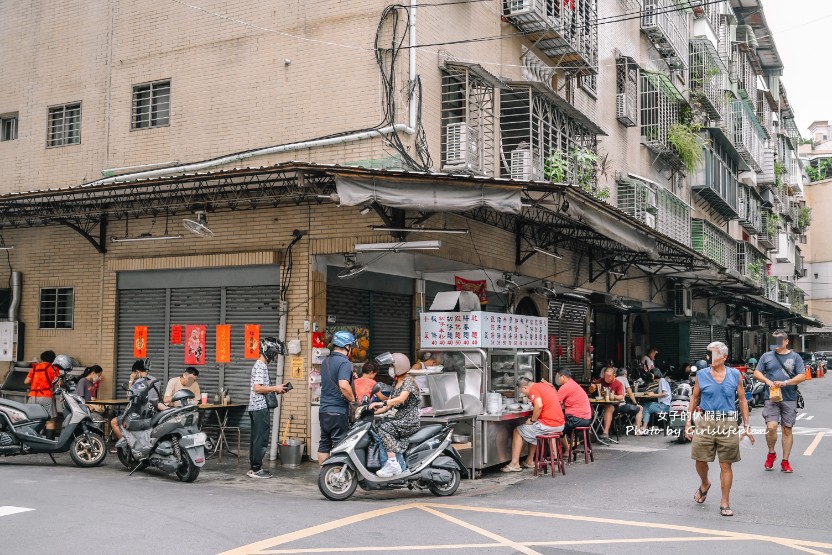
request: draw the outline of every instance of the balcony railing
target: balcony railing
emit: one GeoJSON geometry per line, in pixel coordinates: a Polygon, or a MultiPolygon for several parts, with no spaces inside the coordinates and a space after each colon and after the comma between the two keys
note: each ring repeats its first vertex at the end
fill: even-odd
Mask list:
{"type": "Polygon", "coordinates": [[[681,109],[686,100],[666,75],[654,72],[642,71],[640,93],[641,97],[640,110],[641,140],[648,148],[657,153],[664,156],[666,161],[682,166],[680,161],[669,141],[669,132],[672,125],[680,121],[681,109]]]}
{"type": "Polygon", "coordinates": [[[744,185],[740,185],[738,199],[738,209],[739,223],[752,235],[758,235],[762,229],[762,207],[761,200],[754,189],[744,185]]]}
{"type": "Polygon", "coordinates": [[[691,236],[692,240],[691,247],[725,269],[737,271],[737,243],[735,239],[706,220],[693,219],[691,225],[691,236]]]}
{"type": "Polygon", "coordinates": [[[690,206],[669,190],[663,187],[657,187],[657,199],[656,230],[661,233],[685,245],[690,246],[691,242],[691,229],[690,206]]]}
{"type": "Polygon", "coordinates": [[[782,130],[791,143],[792,150],[797,152],[802,139],[797,125],[794,118],[783,118],[782,123],[782,130]]]}
{"type": "Polygon", "coordinates": [[[747,51],[748,46],[744,44],[736,43],[733,49],[733,53],[731,65],[731,80],[736,82],[741,97],[746,100],[752,102],[756,102],[757,86],[756,80],[757,75],[751,63],[750,56],[747,51]]]}
{"type": "Polygon", "coordinates": [[[596,0],[571,0],[567,2],[560,0],[503,0],[503,15],[532,40],[540,50],[552,59],[556,59],[560,68],[570,69],[586,74],[597,73],[598,59],[598,45],[596,0]]]}
{"type": "Polygon", "coordinates": [[[763,160],[763,147],[766,135],[752,110],[744,100],[733,100],[732,104],[733,132],[733,142],[744,161],[756,171],[761,171],[761,164],[763,160]]]}
{"type": "Polygon", "coordinates": [[[618,179],[617,194],[618,208],[632,217],[654,228],[656,227],[656,215],[658,210],[658,206],[656,186],[638,179],[626,177],[618,179]]]}
{"type": "Polygon", "coordinates": [[[737,244],[737,269],[740,274],[750,279],[753,283],[759,287],[764,287],[766,268],[766,257],[749,243],[744,241],[739,241],[737,244]]]}
{"type": "Polygon", "coordinates": [[[687,65],[689,57],[688,28],[688,13],[679,5],[683,2],[671,0],[644,0],[641,21],[641,27],[659,53],[663,56],[670,69],[684,69],[687,65]]]}
{"type": "Polygon", "coordinates": [[[727,105],[724,93],[726,86],[725,80],[726,74],[726,69],[713,43],[706,37],[694,37],[690,43],[690,76],[691,92],[699,101],[704,110],[712,120],[725,119],[727,105]]]}
{"type": "Polygon", "coordinates": [[[763,150],[761,167],[761,171],[757,176],[757,183],[763,185],[772,185],[776,182],[775,169],[775,150],[764,145],[763,150]]]}
{"type": "Polygon", "coordinates": [[[761,227],[760,232],[757,236],[758,244],[762,247],[770,250],[776,248],[779,234],[778,221],[779,223],[779,215],[774,214],[769,210],[763,210],[761,213],[761,227]]]}

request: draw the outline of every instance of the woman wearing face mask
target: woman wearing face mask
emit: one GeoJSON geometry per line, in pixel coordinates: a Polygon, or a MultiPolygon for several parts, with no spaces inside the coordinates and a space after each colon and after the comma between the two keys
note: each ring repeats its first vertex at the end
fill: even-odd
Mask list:
{"type": "MultiPolygon", "coordinates": [[[[98,365],[94,365],[86,368],[76,385],[76,394],[83,398],[86,403],[89,403],[95,399],[98,385],[102,378],[103,374],[103,369],[98,365]]],[[[91,409],[98,408],[93,406],[91,409]]]]}
{"type": "Polygon", "coordinates": [[[403,469],[399,460],[409,445],[409,437],[418,431],[420,426],[419,417],[419,389],[414,378],[409,375],[411,365],[408,357],[400,353],[393,353],[393,364],[389,370],[390,376],[395,378],[393,389],[388,400],[381,402],[372,403],[369,407],[376,409],[375,414],[382,414],[394,407],[397,409],[395,415],[387,419],[376,427],[388,457],[387,463],[376,473],[381,477],[389,477],[401,473],[403,469]]]}

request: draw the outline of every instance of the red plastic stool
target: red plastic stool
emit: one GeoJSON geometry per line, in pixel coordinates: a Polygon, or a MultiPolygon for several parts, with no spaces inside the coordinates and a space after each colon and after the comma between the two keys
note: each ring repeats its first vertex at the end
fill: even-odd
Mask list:
{"type": "Polygon", "coordinates": [[[585,464],[589,464],[590,461],[594,462],[594,458],[590,438],[590,427],[577,427],[572,430],[569,440],[570,448],[570,457],[573,462],[577,460],[578,450],[576,450],[577,436],[578,432],[583,434],[583,451],[585,459],[585,464]]]}
{"type": "Polygon", "coordinates": [[[557,469],[565,476],[565,463],[563,457],[562,446],[560,440],[563,434],[559,432],[558,433],[536,436],[536,445],[534,459],[534,476],[537,476],[540,469],[546,472],[548,467],[553,478],[557,469]]]}

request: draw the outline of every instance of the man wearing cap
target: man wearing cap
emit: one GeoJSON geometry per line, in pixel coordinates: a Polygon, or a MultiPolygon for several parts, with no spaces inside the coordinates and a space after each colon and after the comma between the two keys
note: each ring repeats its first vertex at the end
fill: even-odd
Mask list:
{"type": "Polygon", "coordinates": [[[793,443],[792,429],[796,421],[797,409],[798,384],[805,380],[805,367],[802,357],[789,349],[789,340],[785,330],[774,331],[775,349],[765,353],[760,357],[754,372],[755,379],[762,381],[765,385],[763,417],[766,423],[766,440],[768,448],[768,454],[764,464],[765,470],[771,471],[777,457],[776,450],[778,424],[782,430],[782,440],[783,458],[781,462],[781,471],[785,473],[793,473],[789,458],[793,443]],[[779,388],[781,400],[771,401],[771,387],[779,388]]]}
{"type": "Polygon", "coordinates": [[[346,330],[334,333],[331,354],[326,358],[321,366],[321,390],[319,414],[321,437],[318,449],[318,462],[322,465],[325,460],[329,458],[332,447],[340,442],[346,435],[350,427],[348,416],[349,404],[355,401],[353,386],[353,366],[349,359],[350,353],[356,342],[354,335],[346,330]]]}
{"type": "MultiPolygon", "coordinates": [[[[148,386],[146,407],[136,407],[137,410],[143,410],[147,407],[153,407],[157,410],[163,410],[167,407],[159,402],[159,392],[154,383],[156,379],[149,375],[149,369],[147,368],[143,359],[136,359],[132,366],[131,373],[128,382],[128,390],[138,386],[148,386]]],[[[117,439],[122,439],[122,434],[119,422],[119,417],[114,417],[111,421],[111,427],[113,432],[117,439]]],[[[116,448],[112,447],[109,452],[116,453],[116,448]]]]}

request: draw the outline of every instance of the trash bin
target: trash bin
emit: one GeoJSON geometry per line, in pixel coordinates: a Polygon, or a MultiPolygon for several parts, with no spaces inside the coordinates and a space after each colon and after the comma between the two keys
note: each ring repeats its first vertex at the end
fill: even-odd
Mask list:
{"type": "Polygon", "coordinates": [[[297,466],[301,464],[305,447],[305,443],[295,439],[289,438],[285,444],[281,444],[279,450],[279,457],[283,465],[288,466],[297,466]]]}

